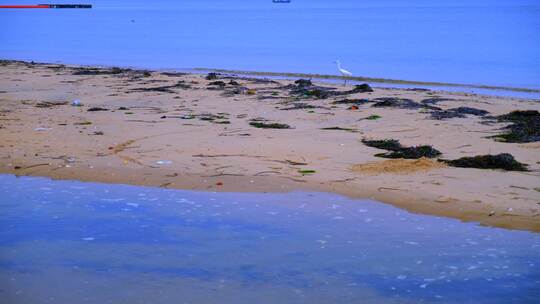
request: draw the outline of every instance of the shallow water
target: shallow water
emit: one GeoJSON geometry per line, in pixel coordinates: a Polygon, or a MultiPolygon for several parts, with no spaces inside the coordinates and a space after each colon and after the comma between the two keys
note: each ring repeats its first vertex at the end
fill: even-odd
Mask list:
{"type": "Polygon", "coordinates": [[[299,192],[283,194],[197,192],[133,186],[89,183],[0,175],[0,303],[254,303],[449,303],[534,303],[540,293],[540,234],[482,227],[449,219],[414,214],[372,201],[347,199],[333,194],[299,192]]]}
{"type": "MultiPolygon", "coordinates": [[[[191,68],[198,67],[264,71],[327,74],[337,73],[333,60],[340,59],[345,67],[356,75],[397,79],[540,88],[540,6],[538,0],[411,0],[407,1],[391,0],[294,0],[289,4],[274,4],[271,0],[153,1],[131,0],[94,0],[92,10],[0,10],[0,58],[51,61],[79,64],[125,65],[149,68],[191,68]]],[[[29,3],[24,0],[0,0],[0,3],[29,3]]]]}

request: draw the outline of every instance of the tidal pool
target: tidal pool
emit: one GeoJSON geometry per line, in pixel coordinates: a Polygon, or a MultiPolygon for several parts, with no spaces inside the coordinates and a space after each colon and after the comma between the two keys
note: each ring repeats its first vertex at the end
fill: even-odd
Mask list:
{"type": "Polygon", "coordinates": [[[0,303],[330,303],[536,303],[540,295],[540,234],[484,227],[451,219],[413,214],[387,205],[367,200],[355,200],[328,193],[215,193],[69,181],[54,181],[49,179],[0,175],[0,303]]]}

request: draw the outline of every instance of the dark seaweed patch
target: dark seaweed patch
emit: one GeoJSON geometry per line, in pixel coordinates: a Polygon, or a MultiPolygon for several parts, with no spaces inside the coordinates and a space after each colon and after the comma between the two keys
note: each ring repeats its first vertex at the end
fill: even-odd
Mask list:
{"type": "Polygon", "coordinates": [[[66,105],[69,103],[66,101],[43,101],[36,104],[35,107],[40,108],[51,108],[57,106],[66,105]]]}
{"type": "Polygon", "coordinates": [[[482,155],[471,157],[464,157],[454,160],[441,160],[450,166],[457,167],[467,168],[490,169],[500,169],[508,171],[528,171],[527,167],[528,165],[516,161],[512,155],[507,153],[503,153],[495,155],[482,155]]]}
{"type": "Polygon", "coordinates": [[[336,91],[336,89],[331,87],[324,87],[313,85],[310,79],[299,79],[293,84],[284,87],[282,88],[289,89],[290,95],[302,96],[307,97],[314,97],[320,99],[324,99],[328,98],[332,96],[339,96],[367,92],[371,92],[374,90],[367,84],[356,85],[353,89],[345,91],[336,91]]]}
{"type": "Polygon", "coordinates": [[[357,132],[357,130],[355,129],[350,128],[334,127],[324,127],[326,128],[321,128],[321,130],[336,130],[352,132],[357,132]]]}
{"type": "Polygon", "coordinates": [[[269,123],[258,121],[251,121],[249,124],[254,127],[258,128],[273,129],[290,129],[291,127],[289,125],[281,123],[269,123]]]}
{"type": "Polygon", "coordinates": [[[362,139],[362,143],[370,147],[387,150],[392,151],[397,151],[403,148],[399,141],[394,139],[373,140],[370,140],[362,139]]]}
{"type": "Polygon", "coordinates": [[[212,72],[210,74],[209,72],[205,78],[207,80],[214,80],[218,79],[218,75],[220,74],[212,72]]]}
{"type": "Polygon", "coordinates": [[[110,110],[105,108],[99,107],[92,107],[87,110],[89,112],[106,111],[108,111],[110,110]]]}
{"type": "Polygon", "coordinates": [[[390,107],[404,109],[417,109],[424,108],[427,106],[422,104],[421,104],[409,99],[401,98],[388,97],[384,97],[382,98],[374,98],[376,99],[372,100],[376,102],[371,106],[374,107],[390,107]]]}
{"type": "Polygon", "coordinates": [[[446,101],[450,101],[453,99],[443,98],[428,98],[421,101],[421,103],[425,105],[434,105],[440,102],[446,101]]]}
{"type": "Polygon", "coordinates": [[[393,158],[418,159],[423,157],[432,158],[439,156],[441,152],[431,146],[427,145],[416,146],[410,147],[405,147],[400,144],[398,140],[391,139],[377,140],[367,140],[363,139],[362,141],[365,145],[376,148],[390,151],[391,152],[379,153],[374,155],[378,157],[393,158]]]}
{"type": "Polygon", "coordinates": [[[357,105],[364,104],[370,102],[368,99],[341,99],[343,100],[338,100],[331,103],[334,104],[352,104],[357,105]]]}
{"type": "Polygon", "coordinates": [[[182,89],[189,89],[192,87],[184,82],[186,81],[178,81],[176,84],[172,85],[163,86],[146,88],[135,88],[130,91],[135,92],[149,92],[153,91],[158,92],[175,93],[173,89],[179,88],[182,89]]]}
{"type": "Polygon", "coordinates": [[[308,104],[306,103],[293,103],[293,105],[289,107],[280,109],[283,110],[290,110],[307,109],[312,109],[321,108],[323,107],[308,104]]]}
{"type": "Polygon", "coordinates": [[[484,110],[470,107],[457,107],[459,108],[454,108],[446,110],[435,110],[431,112],[430,118],[437,120],[440,120],[452,118],[463,118],[467,115],[481,116],[485,116],[490,113],[484,110]]]}
{"type": "Polygon", "coordinates": [[[497,140],[512,143],[523,143],[540,141],[540,113],[535,110],[531,110],[519,111],[519,110],[495,117],[500,122],[511,122],[511,124],[504,128],[507,132],[491,137],[497,140]]]}
{"type": "Polygon", "coordinates": [[[226,86],[226,83],[222,81],[214,81],[209,83],[208,82],[209,89],[212,89],[211,85],[212,86],[217,86],[217,87],[222,89],[223,88],[226,86]]]}
{"type": "Polygon", "coordinates": [[[396,159],[394,158],[414,159],[418,159],[424,157],[429,158],[433,158],[441,155],[441,152],[431,146],[427,145],[420,145],[422,146],[404,147],[397,151],[394,151],[383,153],[374,154],[378,157],[389,158],[396,159]]]}
{"type": "Polygon", "coordinates": [[[131,69],[124,69],[116,67],[113,67],[109,69],[107,68],[100,68],[80,67],[76,67],[72,69],[74,70],[73,75],[115,75],[134,71],[131,69]]]}

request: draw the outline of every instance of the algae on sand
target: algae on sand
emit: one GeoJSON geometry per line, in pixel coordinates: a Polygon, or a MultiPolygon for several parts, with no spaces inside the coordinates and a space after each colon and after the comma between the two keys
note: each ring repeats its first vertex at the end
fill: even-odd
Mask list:
{"type": "Polygon", "coordinates": [[[290,129],[291,127],[289,125],[281,123],[268,123],[257,121],[251,121],[249,124],[254,127],[258,128],[275,129],[290,129]]]}
{"type": "Polygon", "coordinates": [[[540,113],[535,110],[526,110],[522,111],[518,110],[496,117],[499,122],[508,122],[512,123],[503,129],[507,130],[505,133],[493,136],[491,137],[499,141],[511,143],[524,143],[540,141],[540,113]]]}
{"type": "Polygon", "coordinates": [[[402,148],[402,146],[399,142],[398,140],[393,139],[373,140],[362,139],[362,143],[370,147],[387,150],[392,151],[396,151],[402,148]]]}
{"type": "Polygon", "coordinates": [[[391,139],[377,140],[369,140],[363,139],[362,141],[365,145],[376,148],[391,151],[389,152],[375,154],[376,157],[391,158],[418,159],[424,157],[429,158],[433,158],[438,156],[442,154],[441,152],[431,146],[427,145],[416,146],[410,147],[405,147],[400,144],[398,140],[391,139]]]}
{"type": "Polygon", "coordinates": [[[467,168],[490,169],[500,169],[508,171],[528,171],[527,167],[528,165],[516,161],[512,155],[507,153],[503,153],[495,155],[480,155],[472,157],[464,157],[454,160],[441,160],[450,166],[457,167],[467,168]]]}

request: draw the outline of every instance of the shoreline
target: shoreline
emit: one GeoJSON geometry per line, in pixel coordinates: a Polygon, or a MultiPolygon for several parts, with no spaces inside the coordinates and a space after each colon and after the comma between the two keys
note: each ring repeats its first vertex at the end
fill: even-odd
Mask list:
{"type": "MultiPolygon", "coordinates": [[[[497,142],[484,136],[497,133],[504,124],[484,125],[479,118],[471,116],[445,120],[431,120],[423,109],[373,108],[371,104],[358,104],[353,111],[346,105],[334,104],[342,98],[409,98],[416,101],[428,98],[443,100],[436,105],[446,109],[461,105],[479,107],[497,116],[518,109],[540,109],[538,101],[441,91],[374,88],[373,93],[355,93],[326,98],[294,96],[285,88],[294,82],[287,80],[256,80],[238,75],[210,80],[199,74],[169,73],[158,71],[119,70],[114,72],[100,67],[7,61],[0,61],[2,76],[0,94],[2,105],[0,134],[2,138],[0,166],[1,173],[109,183],[118,183],[195,190],[247,192],[296,191],[332,192],[354,198],[367,198],[391,204],[411,212],[456,218],[485,225],[540,232],[540,194],[538,186],[540,163],[538,142],[515,144],[497,142]],[[363,138],[391,138],[398,139],[408,145],[431,144],[442,151],[445,158],[500,152],[512,153],[519,161],[529,164],[531,171],[527,173],[435,166],[411,172],[360,172],[353,169],[358,164],[381,164],[386,160],[372,156],[381,150],[367,147],[359,141],[363,138]],[[290,130],[257,129],[248,124],[259,117],[271,122],[283,122],[293,126],[290,130]],[[72,99],[80,99],[83,107],[75,107],[68,105],[72,99]],[[211,81],[224,81],[224,87],[211,85],[211,81]],[[378,115],[381,119],[365,120],[369,115],[378,115]],[[247,88],[239,94],[231,93],[240,87],[247,88]],[[322,132],[321,127],[341,127],[322,132]],[[166,164],[157,164],[162,160],[171,161],[166,164]],[[87,111],[99,107],[105,110],[87,111]],[[240,85],[229,85],[233,80],[240,85]]],[[[343,92],[351,87],[334,86],[333,92],[343,92]]],[[[316,83],[329,88],[329,83],[316,83]]]]}
{"type": "Polygon", "coordinates": [[[242,70],[226,69],[204,68],[194,68],[190,70],[205,72],[212,72],[243,75],[252,76],[270,76],[294,78],[307,78],[339,80],[349,80],[361,82],[403,85],[414,85],[434,87],[454,87],[461,88],[484,89],[519,92],[532,93],[540,93],[540,89],[529,88],[508,86],[486,85],[478,84],[467,84],[448,82],[436,82],[426,81],[406,80],[385,78],[358,76],[345,76],[322,74],[301,73],[291,72],[276,72],[256,71],[242,70]]]}
{"type": "MultiPolygon", "coordinates": [[[[506,92],[538,94],[533,97],[507,96],[509,97],[540,101],[540,88],[534,88],[510,86],[463,83],[426,81],[374,77],[360,76],[346,76],[327,74],[310,73],[288,72],[277,72],[244,70],[197,67],[191,68],[146,68],[138,66],[126,65],[79,64],[58,62],[50,63],[52,62],[31,61],[12,59],[0,59],[0,61],[9,62],[30,64],[32,62],[37,65],[60,65],[68,67],[110,68],[117,67],[124,69],[131,69],[137,71],[148,71],[161,72],[186,73],[200,75],[205,75],[210,72],[229,74],[240,77],[266,77],[275,78],[279,80],[294,80],[300,78],[307,78],[319,82],[324,82],[341,81],[346,80],[360,83],[364,82],[377,84],[382,88],[395,89],[412,88],[415,86],[444,91],[449,88],[456,88],[455,92],[468,93],[458,89],[475,89],[485,91],[506,92]]],[[[487,96],[496,96],[505,97],[505,95],[489,94],[487,96]]],[[[481,93],[475,93],[473,94],[485,95],[481,93]]]]}

